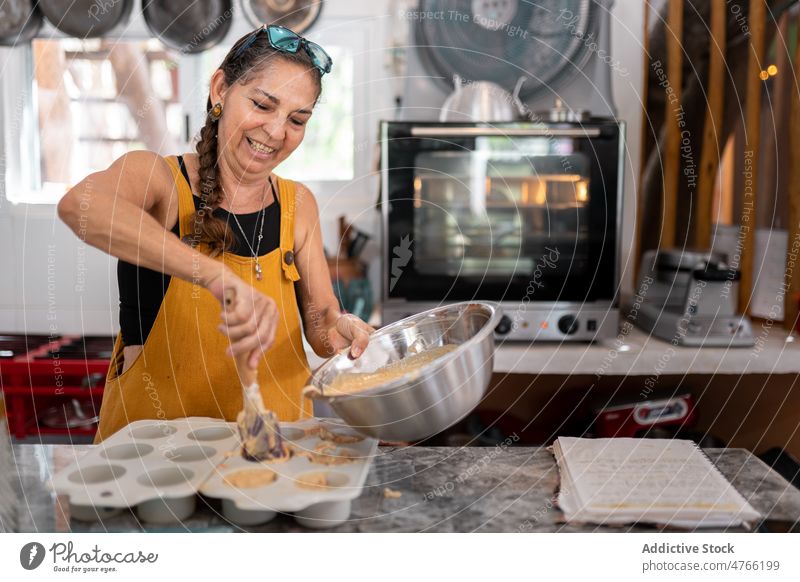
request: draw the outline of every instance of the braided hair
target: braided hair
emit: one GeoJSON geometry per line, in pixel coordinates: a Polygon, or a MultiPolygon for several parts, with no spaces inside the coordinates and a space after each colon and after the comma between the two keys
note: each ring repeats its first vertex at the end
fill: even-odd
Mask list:
{"type": "MultiPolygon", "coordinates": [[[[207,244],[213,256],[232,249],[236,241],[235,235],[227,222],[213,216],[213,212],[221,205],[223,195],[219,180],[218,161],[218,131],[219,119],[207,114],[206,121],[200,132],[200,138],[196,145],[196,151],[198,155],[201,198],[200,207],[193,213],[191,221],[193,227],[187,241],[193,246],[202,242],[207,244]]],[[[258,34],[252,44],[239,55],[234,58],[239,47],[250,37],[250,32],[238,40],[231,48],[218,68],[223,71],[225,83],[229,87],[237,82],[246,83],[276,58],[304,66],[311,72],[317,86],[317,101],[321,92],[321,74],[304,50],[293,53],[285,53],[272,48],[265,34],[258,34]]],[[[213,108],[209,94],[206,107],[207,113],[213,108]]]]}

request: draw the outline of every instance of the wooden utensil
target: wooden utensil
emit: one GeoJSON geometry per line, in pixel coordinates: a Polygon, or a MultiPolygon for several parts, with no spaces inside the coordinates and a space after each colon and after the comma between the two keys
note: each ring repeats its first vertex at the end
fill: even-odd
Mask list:
{"type": "MultiPolygon", "coordinates": [[[[275,413],[265,408],[257,379],[257,369],[250,366],[249,361],[250,353],[246,352],[234,355],[236,367],[243,388],[243,408],[237,417],[237,424],[242,444],[241,452],[244,457],[252,461],[259,461],[285,459],[289,457],[289,451],[282,437],[277,417],[275,413]]],[[[236,305],[236,293],[234,289],[227,289],[224,294],[226,312],[232,312],[236,305]]]]}
{"type": "MultiPolygon", "coordinates": [[[[257,368],[251,368],[248,362],[250,353],[240,353],[234,355],[237,371],[241,380],[243,389],[257,383],[257,368]]],[[[234,310],[236,305],[236,290],[231,288],[225,290],[225,311],[231,314],[234,310]]]]}

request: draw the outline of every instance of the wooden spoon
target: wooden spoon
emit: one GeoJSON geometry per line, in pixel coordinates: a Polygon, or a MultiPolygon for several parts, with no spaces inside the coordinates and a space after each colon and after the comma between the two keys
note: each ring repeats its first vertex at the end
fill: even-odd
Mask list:
{"type": "MultiPolygon", "coordinates": [[[[237,424],[242,444],[242,455],[247,459],[253,461],[284,460],[289,457],[289,451],[281,435],[278,419],[274,412],[265,408],[257,379],[257,369],[250,366],[248,361],[251,354],[246,352],[234,355],[236,367],[242,384],[243,394],[243,408],[237,417],[237,424]]],[[[232,312],[236,304],[236,294],[234,289],[226,289],[224,295],[226,312],[232,312]]]]}

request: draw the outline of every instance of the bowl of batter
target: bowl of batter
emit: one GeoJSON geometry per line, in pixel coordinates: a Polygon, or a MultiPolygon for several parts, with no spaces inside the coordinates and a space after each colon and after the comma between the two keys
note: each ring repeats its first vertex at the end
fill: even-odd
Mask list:
{"type": "Polygon", "coordinates": [[[484,394],[491,378],[495,346],[493,332],[502,315],[498,306],[483,302],[465,302],[438,307],[385,326],[374,333],[365,352],[357,359],[348,358],[347,349],[327,361],[312,374],[306,392],[308,397],[326,400],[333,410],[350,426],[363,434],[386,441],[418,441],[440,432],[458,422],[476,406],[484,394]]]}

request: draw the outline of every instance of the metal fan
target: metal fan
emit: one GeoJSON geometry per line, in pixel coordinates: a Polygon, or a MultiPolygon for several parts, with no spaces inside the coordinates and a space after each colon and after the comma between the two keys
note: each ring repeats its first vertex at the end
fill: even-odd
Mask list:
{"type": "Polygon", "coordinates": [[[322,0],[241,0],[242,9],[248,21],[256,28],[264,23],[269,24],[279,24],[300,34],[309,29],[318,18],[323,2],[322,0]]]}
{"type": "Polygon", "coordinates": [[[586,40],[596,27],[595,13],[597,8],[592,0],[539,0],[532,2],[517,0],[420,0],[419,14],[441,14],[442,18],[421,18],[415,22],[414,39],[420,60],[443,90],[451,90],[454,73],[466,79],[492,81],[510,92],[521,75],[530,76],[521,93],[521,99],[527,100],[545,87],[552,88],[582,68],[591,55],[586,40]]]}

